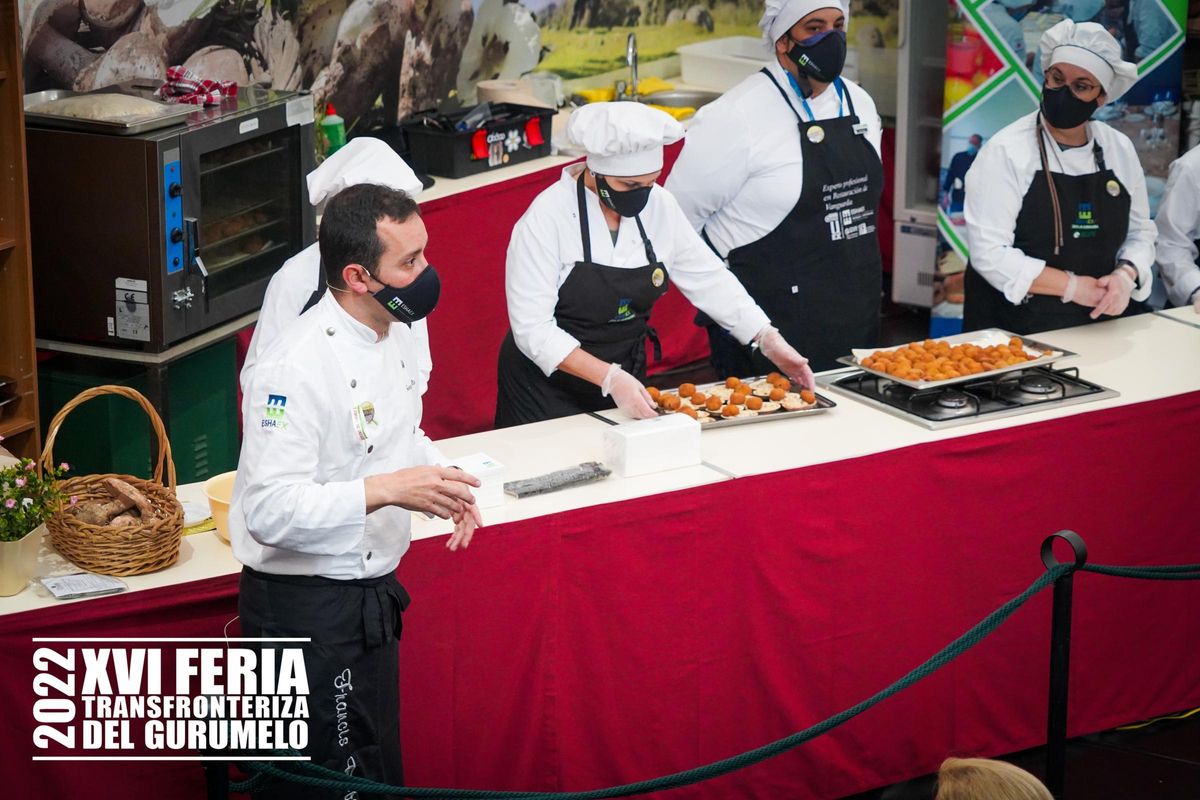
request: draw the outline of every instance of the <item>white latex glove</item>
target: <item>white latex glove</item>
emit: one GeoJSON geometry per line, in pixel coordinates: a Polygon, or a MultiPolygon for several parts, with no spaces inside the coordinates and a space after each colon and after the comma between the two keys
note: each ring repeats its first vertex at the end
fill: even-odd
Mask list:
{"type": "Polygon", "coordinates": [[[804,389],[815,390],[815,380],[807,359],[786,342],[777,329],[769,326],[758,335],[756,340],[763,355],[773,363],[793,381],[800,384],[804,389]]]}
{"type": "Polygon", "coordinates": [[[1078,276],[1068,270],[1068,281],[1061,301],[1066,304],[1071,302],[1091,308],[1095,308],[1105,296],[1106,289],[1099,285],[1097,279],[1087,276],[1078,276]]]}
{"type": "Polygon", "coordinates": [[[602,395],[606,397],[611,395],[620,410],[635,419],[646,419],[656,416],[654,401],[641,383],[635,377],[624,370],[619,364],[612,363],[601,385],[602,395]]]}
{"type": "Polygon", "coordinates": [[[1135,284],[1134,280],[1122,265],[1109,274],[1096,280],[1097,285],[1105,290],[1104,296],[1089,315],[1092,319],[1096,319],[1103,315],[1120,315],[1126,310],[1135,284]]]}

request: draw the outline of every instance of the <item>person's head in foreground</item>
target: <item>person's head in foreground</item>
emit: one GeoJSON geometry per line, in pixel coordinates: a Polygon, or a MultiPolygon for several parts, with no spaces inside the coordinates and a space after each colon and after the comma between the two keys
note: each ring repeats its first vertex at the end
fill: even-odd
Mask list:
{"type": "Polygon", "coordinates": [[[939,770],[935,800],[1055,800],[1048,789],[1032,774],[1012,764],[1002,761],[977,758],[947,758],[939,770]]]}

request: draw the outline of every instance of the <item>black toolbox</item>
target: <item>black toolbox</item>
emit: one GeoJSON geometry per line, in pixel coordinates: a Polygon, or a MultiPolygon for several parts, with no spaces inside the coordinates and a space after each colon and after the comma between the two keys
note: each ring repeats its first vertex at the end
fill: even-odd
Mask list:
{"type": "Polygon", "coordinates": [[[492,103],[488,118],[476,129],[458,130],[459,124],[471,113],[470,109],[443,115],[432,110],[417,113],[399,122],[408,144],[408,162],[414,170],[441,177],[459,178],[550,155],[551,149],[551,125],[556,112],[552,109],[506,103],[492,103]]]}

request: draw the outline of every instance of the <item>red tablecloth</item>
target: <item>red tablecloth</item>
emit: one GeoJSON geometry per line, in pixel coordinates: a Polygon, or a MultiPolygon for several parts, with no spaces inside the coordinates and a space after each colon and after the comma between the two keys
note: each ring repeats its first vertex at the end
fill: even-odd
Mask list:
{"type": "MultiPolygon", "coordinates": [[[[412,784],[505,789],[578,789],[646,778],[726,757],[811,725],[884,687],[1021,590],[1039,574],[1038,546],[1044,535],[1067,527],[1083,534],[1097,563],[1142,564],[1200,562],[1194,455],[1200,448],[1200,393],[1003,430],[484,529],[466,553],[449,554],[438,539],[415,542],[399,573],[415,600],[406,615],[402,660],[402,714],[406,769],[412,784]]],[[[670,795],[674,798],[832,798],[931,771],[947,753],[998,754],[1037,745],[1044,736],[1050,596],[1043,592],[988,640],[942,671],[824,737],[763,765],[670,795]]],[[[0,618],[0,741],[18,796],[125,798],[141,790],[172,798],[200,797],[200,768],[194,764],[30,764],[31,636],[218,635],[235,608],[235,582],[225,579],[0,618]]],[[[1076,577],[1070,732],[1077,734],[1200,703],[1200,584],[1129,581],[1087,574],[1076,577]]]]}

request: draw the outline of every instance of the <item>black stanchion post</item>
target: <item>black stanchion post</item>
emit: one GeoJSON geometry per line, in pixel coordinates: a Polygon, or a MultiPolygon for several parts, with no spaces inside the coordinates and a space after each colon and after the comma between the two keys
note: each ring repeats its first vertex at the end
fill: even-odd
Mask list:
{"type": "MultiPolygon", "coordinates": [[[[1069,689],[1070,636],[1072,608],[1073,572],[1068,572],[1055,581],[1053,596],[1047,731],[1046,785],[1055,798],[1063,800],[1065,789],[1065,767],[1069,689]]],[[[1053,553],[1054,539],[1061,539],[1069,544],[1075,555],[1074,569],[1082,567],[1087,561],[1087,547],[1082,538],[1072,531],[1062,531],[1044,539],[1041,548],[1041,559],[1048,570],[1060,565],[1053,553]]]]}
{"type": "Polygon", "coordinates": [[[229,800],[230,794],[229,763],[222,761],[210,761],[204,763],[207,790],[206,795],[207,800],[229,800]]]}

